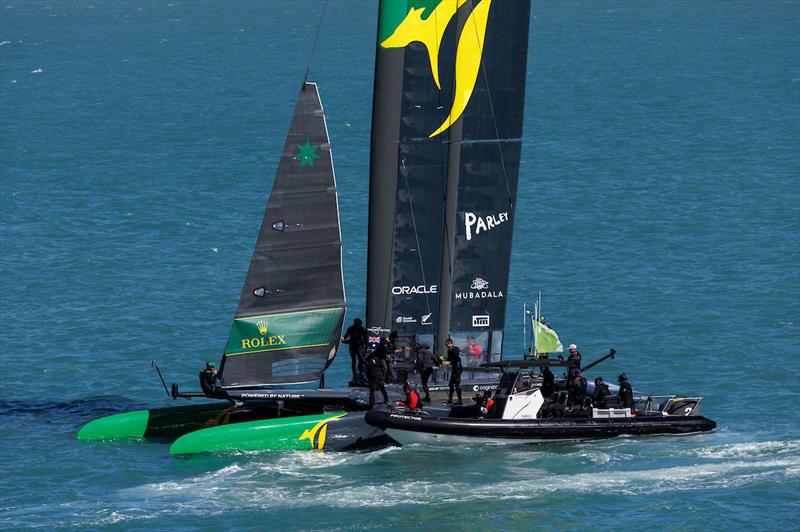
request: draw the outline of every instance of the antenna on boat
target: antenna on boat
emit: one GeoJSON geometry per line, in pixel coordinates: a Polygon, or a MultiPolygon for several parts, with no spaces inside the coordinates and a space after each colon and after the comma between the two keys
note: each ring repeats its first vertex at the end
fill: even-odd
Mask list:
{"type": "Polygon", "coordinates": [[[529,313],[527,309],[527,303],[523,301],[523,358],[527,357],[528,350],[527,345],[527,317],[529,313]]]}
{"type": "Polygon", "coordinates": [[[161,381],[166,393],[170,397],[172,397],[168,389],[162,374],[159,367],[156,362],[154,358],[151,362],[151,367],[155,368],[161,381]]]}

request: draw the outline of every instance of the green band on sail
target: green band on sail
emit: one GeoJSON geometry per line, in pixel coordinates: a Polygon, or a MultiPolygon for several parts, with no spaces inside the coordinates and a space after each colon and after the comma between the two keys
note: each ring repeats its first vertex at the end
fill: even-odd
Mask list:
{"type": "Polygon", "coordinates": [[[235,318],[225,351],[226,356],[232,356],[260,352],[313,347],[330,344],[340,318],[343,308],[327,309],[239,318],[235,318]]]}

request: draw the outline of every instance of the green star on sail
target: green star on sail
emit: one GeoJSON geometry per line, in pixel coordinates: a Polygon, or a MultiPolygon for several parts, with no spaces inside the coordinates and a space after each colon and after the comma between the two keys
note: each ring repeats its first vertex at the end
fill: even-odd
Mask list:
{"type": "Polygon", "coordinates": [[[294,158],[301,161],[301,168],[307,164],[313,168],[313,161],[320,158],[320,155],[315,153],[319,146],[312,146],[308,140],[305,145],[296,144],[299,152],[294,155],[294,158]]]}

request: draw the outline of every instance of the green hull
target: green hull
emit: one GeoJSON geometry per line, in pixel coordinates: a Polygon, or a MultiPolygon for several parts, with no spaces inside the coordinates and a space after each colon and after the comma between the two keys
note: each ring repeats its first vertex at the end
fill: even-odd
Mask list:
{"type": "Polygon", "coordinates": [[[220,402],[186,406],[134,411],[112,415],[94,420],[88,423],[81,428],[77,435],[77,440],[101,440],[131,438],[173,438],[210,426],[225,422],[225,411],[231,408],[230,404],[226,402],[220,402]]]}
{"type": "Polygon", "coordinates": [[[170,448],[170,453],[174,455],[184,455],[208,452],[243,451],[276,451],[299,450],[333,451],[350,450],[388,444],[388,438],[382,433],[376,436],[376,431],[364,422],[364,412],[336,412],[247,422],[209,428],[186,434],[174,442],[170,448]]]}

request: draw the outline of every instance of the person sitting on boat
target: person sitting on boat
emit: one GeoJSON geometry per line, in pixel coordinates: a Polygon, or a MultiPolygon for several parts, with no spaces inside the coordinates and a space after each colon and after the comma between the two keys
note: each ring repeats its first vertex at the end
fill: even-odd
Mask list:
{"type": "Polygon", "coordinates": [[[599,376],[595,378],[594,383],[595,388],[592,397],[592,403],[595,408],[599,408],[603,409],[607,408],[606,396],[610,395],[610,391],[608,386],[603,381],[602,377],[599,376]]]}
{"type": "Polygon", "coordinates": [[[403,385],[403,390],[406,396],[404,401],[397,401],[398,406],[405,406],[407,410],[416,411],[421,410],[421,401],[418,394],[408,382],[403,385]]]}
{"type": "Polygon", "coordinates": [[[460,386],[461,380],[461,374],[463,370],[461,359],[461,352],[459,347],[454,346],[453,339],[449,338],[446,340],[447,356],[445,364],[450,366],[451,370],[450,378],[448,383],[449,387],[448,403],[452,403],[454,390],[457,394],[458,400],[457,405],[462,405],[462,394],[460,386]]]}
{"type": "Polygon", "coordinates": [[[630,408],[632,415],[635,415],[633,394],[631,385],[628,381],[626,374],[624,372],[618,376],[619,388],[618,394],[623,409],[624,408],[630,408]]]}
{"type": "Polygon", "coordinates": [[[573,407],[581,408],[586,398],[587,382],[585,378],[581,374],[579,368],[576,372],[571,384],[569,391],[570,401],[573,407]]]}
{"type": "Polygon", "coordinates": [[[482,414],[481,418],[486,417],[494,417],[496,408],[495,400],[491,396],[492,392],[488,389],[484,394],[483,403],[480,409],[482,414]]]}
{"type": "Polygon", "coordinates": [[[201,388],[204,394],[208,397],[214,397],[219,395],[220,389],[218,383],[217,370],[214,361],[207,361],[205,369],[201,371],[199,375],[201,388]]]}
{"type": "Polygon", "coordinates": [[[364,374],[364,354],[368,337],[366,329],[363,327],[361,318],[355,318],[353,324],[347,328],[341,342],[349,344],[349,351],[351,358],[351,367],[354,383],[359,383],[364,374]]]}
{"type": "Polygon", "coordinates": [[[428,382],[434,370],[434,366],[439,367],[441,362],[437,359],[430,350],[430,345],[426,343],[422,343],[419,347],[414,370],[419,371],[421,379],[422,386],[425,396],[422,401],[427,403],[431,403],[430,392],[428,386],[428,382]]]}
{"type": "Polygon", "coordinates": [[[546,399],[551,397],[555,389],[555,377],[549,367],[545,366],[542,370],[542,380],[541,391],[544,398],[546,399]]]}

